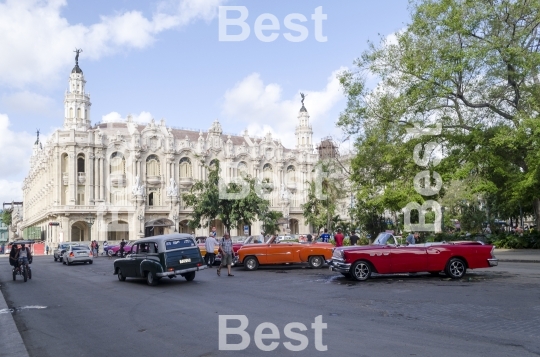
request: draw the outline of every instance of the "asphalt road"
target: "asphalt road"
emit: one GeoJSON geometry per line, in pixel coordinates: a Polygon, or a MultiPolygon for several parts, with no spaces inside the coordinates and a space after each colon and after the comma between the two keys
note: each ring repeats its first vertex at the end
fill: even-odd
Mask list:
{"type": "MultiPolygon", "coordinates": [[[[540,354],[540,264],[503,263],[497,268],[472,271],[463,280],[453,281],[421,274],[414,276],[379,276],[364,283],[356,283],[326,269],[315,270],[297,266],[262,268],[255,272],[234,268],[235,277],[217,276],[214,269],[199,272],[193,282],[186,282],[183,278],[163,279],[157,287],[151,287],[139,280],[118,281],[112,270],[113,260],[100,257],[91,265],[66,266],[53,262],[52,257],[36,257],[33,264],[33,279],[25,283],[20,279],[12,282],[7,259],[0,259],[0,286],[9,307],[14,309],[13,316],[30,356],[260,356],[307,356],[320,355],[343,356],[536,356],[540,354]],[[251,341],[246,351],[219,351],[218,315],[244,315],[250,320],[247,328],[251,341]],[[263,321],[277,325],[280,334],[279,345],[273,352],[262,352],[254,343],[254,331],[263,321]],[[303,333],[308,339],[308,347],[304,351],[292,352],[285,348],[283,342],[291,341],[282,333],[285,325],[292,322],[301,322],[309,329],[303,333]],[[327,352],[317,351],[311,325],[319,314],[328,327],[323,331],[322,344],[327,346],[327,352]]],[[[240,343],[240,336],[229,336],[228,343],[240,343]]]]}

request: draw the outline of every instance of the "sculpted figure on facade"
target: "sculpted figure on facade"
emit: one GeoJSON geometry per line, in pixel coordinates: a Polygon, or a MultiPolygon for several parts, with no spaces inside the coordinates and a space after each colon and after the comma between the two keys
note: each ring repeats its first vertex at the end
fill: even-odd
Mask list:
{"type": "Polygon", "coordinates": [[[132,194],[136,196],[140,196],[144,195],[145,185],[141,185],[139,176],[136,176],[134,185],[132,187],[132,194]]]}
{"type": "Polygon", "coordinates": [[[167,196],[170,197],[177,197],[178,195],[178,187],[174,179],[171,176],[169,185],[167,188],[167,196]]]}

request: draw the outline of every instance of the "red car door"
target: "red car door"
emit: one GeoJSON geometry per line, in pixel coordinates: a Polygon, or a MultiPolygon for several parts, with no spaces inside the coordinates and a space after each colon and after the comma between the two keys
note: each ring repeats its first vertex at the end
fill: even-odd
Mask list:
{"type": "Polygon", "coordinates": [[[424,272],[428,270],[428,256],[426,251],[426,247],[422,246],[410,245],[408,246],[399,246],[391,248],[391,273],[424,272]]]}

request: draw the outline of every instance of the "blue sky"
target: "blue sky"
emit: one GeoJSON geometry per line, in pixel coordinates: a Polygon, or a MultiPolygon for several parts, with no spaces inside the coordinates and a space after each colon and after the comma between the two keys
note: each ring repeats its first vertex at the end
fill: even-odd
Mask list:
{"type": "Polygon", "coordinates": [[[120,120],[130,113],[141,121],[165,118],[167,125],[206,130],[217,117],[227,133],[240,133],[247,128],[253,135],[262,135],[269,130],[281,138],[286,146],[291,146],[297,112],[300,107],[299,92],[308,93],[305,103],[311,116],[315,140],[328,135],[341,136],[334,123],[346,103],[335,78],[337,72],[353,65],[353,61],[367,48],[368,40],[375,41],[402,29],[409,20],[408,1],[385,0],[369,1],[349,0],[345,1],[195,0],[162,0],[158,1],[126,0],[0,0],[0,144],[0,150],[14,153],[0,159],[0,166],[12,168],[0,171],[0,200],[18,199],[20,183],[26,174],[35,129],[39,127],[44,135],[49,135],[63,124],[63,98],[68,76],[74,64],[74,47],[83,48],[79,63],[84,72],[92,103],[92,121],[120,120]],[[217,10],[219,5],[232,6],[245,6],[249,12],[250,38],[241,42],[219,42],[217,10]],[[271,13],[279,19],[281,28],[278,40],[269,43],[261,42],[254,34],[254,20],[262,13],[271,13]],[[309,35],[305,41],[294,43],[284,39],[283,19],[292,12],[306,15],[309,35]],[[328,42],[319,42],[315,39],[314,26],[311,16],[320,5],[328,18],[323,23],[323,32],[328,42]]]}

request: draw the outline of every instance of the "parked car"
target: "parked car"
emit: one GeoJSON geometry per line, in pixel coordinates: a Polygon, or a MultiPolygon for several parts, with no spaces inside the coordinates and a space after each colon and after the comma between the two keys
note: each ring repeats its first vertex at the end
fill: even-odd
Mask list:
{"type": "MultiPolygon", "coordinates": [[[[115,245],[111,246],[108,246],[107,249],[107,255],[110,256],[117,256],[120,249],[120,245],[115,245]]],[[[128,241],[124,247],[124,252],[126,255],[130,253],[131,250],[134,243],[134,241],[128,241]]]]}
{"type": "Polygon", "coordinates": [[[261,265],[283,264],[290,263],[301,263],[308,262],[312,268],[321,268],[325,261],[331,258],[332,254],[333,245],[329,243],[303,243],[281,242],[272,237],[267,243],[259,244],[247,244],[241,247],[238,251],[238,255],[239,263],[243,263],[246,270],[255,270],[261,265]]]}
{"type": "Polygon", "coordinates": [[[73,242],[69,242],[67,243],[60,243],[57,248],[53,251],[53,257],[55,262],[58,261],[63,262],[63,256],[65,252],[70,246],[75,245],[79,245],[79,243],[73,242]]]}
{"type": "Polygon", "coordinates": [[[132,246],[130,255],[125,258],[116,259],[114,263],[114,272],[120,281],[125,281],[127,277],[141,278],[145,278],[148,285],[155,286],[161,278],[166,277],[173,278],[179,275],[183,277],[188,281],[192,281],[195,277],[195,273],[206,268],[203,258],[193,236],[181,233],[173,233],[175,234],[162,235],[145,238],[134,242],[132,246]]]}
{"type": "Polygon", "coordinates": [[[498,260],[494,255],[494,246],[475,241],[446,242],[409,245],[400,245],[391,233],[380,233],[372,245],[364,246],[339,247],[334,250],[332,257],[328,262],[331,270],[339,272],[345,276],[361,281],[368,280],[373,272],[382,274],[429,272],[433,275],[438,275],[442,270],[449,278],[458,279],[464,276],[467,269],[487,268],[498,265],[498,260]]]}
{"type": "Polygon", "coordinates": [[[92,264],[93,262],[93,253],[88,245],[69,245],[63,254],[62,261],[64,265],[71,265],[75,263],[83,263],[83,264],[87,263],[92,264]]]}

